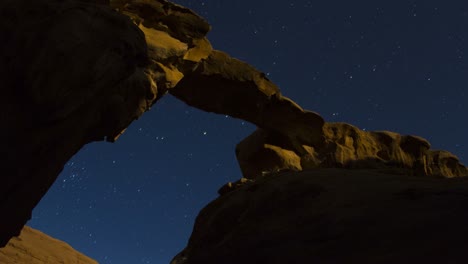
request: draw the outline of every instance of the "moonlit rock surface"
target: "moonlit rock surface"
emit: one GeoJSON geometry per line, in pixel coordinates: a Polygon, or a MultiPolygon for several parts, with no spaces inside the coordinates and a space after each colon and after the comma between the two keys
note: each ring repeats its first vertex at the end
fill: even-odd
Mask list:
{"type": "Polygon", "coordinates": [[[7,245],[4,248],[0,248],[0,263],[5,264],[11,264],[15,263],[24,264],[57,264],[61,263],[72,264],[97,264],[98,262],[80,253],[64,242],[53,238],[35,229],[25,226],[24,227],[19,236],[11,239],[7,245]]]}
{"type": "MultiPolygon", "coordinates": [[[[265,129],[259,129],[237,145],[236,152],[244,177],[253,178],[260,176],[265,172],[272,172],[287,169],[299,171],[311,168],[331,168],[335,167],[344,168],[405,168],[410,175],[456,177],[468,176],[468,169],[462,164],[456,156],[446,151],[432,150],[428,141],[420,137],[408,135],[401,135],[397,133],[386,131],[364,131],[345,123],[324,123],[320,137],[323,141],[318,144],[311,144],[297,137],[290,135],[288,129],[283,133],[277,131],[265,129]]],[[[308,137],[317,137],[312,134],[308,137]]]]}

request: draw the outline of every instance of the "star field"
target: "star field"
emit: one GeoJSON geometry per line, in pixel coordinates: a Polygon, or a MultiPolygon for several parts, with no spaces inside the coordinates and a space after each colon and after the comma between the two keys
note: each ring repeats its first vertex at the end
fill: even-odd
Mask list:
{"type": "MultiPolygon", "coordinates": [[[[208,1],[181,0],[174,1],[194,10],[207,19],[213,28],[208,36],[214,47],[251,64],[262,71],[281,88],[283,94],[292,99],[304,108],[318,112],[329,122],[346,122],[367,130],[389,130],[405,134],[419,135],[429,140],[435,149],[445,149],[457,155],[464,164],[468,164],[468,126],[465,119],[468,109],[468,3],[461,1],[339,1],[279,1],[247,0],[231,1],[224,0],[208,1]]],[[[101,142],[88,145],[69,161],[53,186],[35,209],[29,225],[67,242],[80,251],[104,264],[151,263],[168,263],[186,244],[191,232],[195,218],[200,209],[217,196],[217,190],[225,183],[242,177],[234,155],[235,145],[256,129],[253,125],[227,116],[206,113],[190,107],[168,95],[156,104],[153,109],[132,124],[115,144],[101,142]]]]}

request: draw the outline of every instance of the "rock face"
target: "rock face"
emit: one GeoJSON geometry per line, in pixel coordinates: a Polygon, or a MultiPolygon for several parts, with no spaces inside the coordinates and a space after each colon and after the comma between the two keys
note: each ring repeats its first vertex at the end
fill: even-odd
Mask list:
{"type": "Polygon", "coordinates": [[[136,118],[148,109],[157,96],[156,88],[146,69],[148,58],[144,34],[128,19],[104,5],[70,0],[61,1],[43,0],[34,1],[18,0],[6,0],[0,6],[0,31],[3,40],[0,44],[0,74],[2,81],[0,101],[1,112],[0,122],[4,128],[0,130],[0,136],[5,144],[0,154],[2,176],[0,187],[0,210],[2,217],[0,228],[0,246],[4,246],[10,237],[17,234],[31,215],[31,211],[52,184],[68,159],[84,145],[95,140],[113,140],[136,118]]]}
{"type": "Polygon", "coordinates": [[[393,132],[385,131],[370,132],[361,130],[351,125],[343,123],[325,123],[322,127],[319,144],[310,144],[290,135],[288,130],[284,133],[260,128],[237,145],[236,152],[244,177],[249,178],[255,178],[267,172],[272,172],[287,169],[299,171],[304,169],[319,168],[377,168],[394,167],[407,169],[408,173],[413,175],[452,177],[468,176],[468,169],[460,163],[457,157],[447,151],[431,150],[429,142],[422,138],[416,136],[402,135],[393,132]]]}
{"type": "Polygon", "coordinates": [[[299,132],[305,132],[302,141],[312,144],[317,141],[312,135],[320,135],[323,119],[317,114],[303,110],[293,102],[280,94],[279,89],[260,72],[247,64],[213,49],[205,36],[211,27],[206,21],[188,9],[163,0],[123,0],[117,1],[65,0],[61,1],[47,0],[30,1],[24,0],[6,0],[0,8],[0,34],[6,39],[0,43],[0,76],[3,82],[0,100],[1,113],[0,122],[6,129],[1,130],[0,135],[6,144],[0,155],[3,182],[0,186],[0,213],[7,215],[0,226],[0,246],[4,246],[12,236],[17,235],[31,215],[32,210],[55,180],[66,162],[86,143],[102,140],[114,141],[132,121],[136,119],[168,91],[189,104],[207,111],[226,114],[247,120],[265,128],[281,129],[286,119],[299,132]],[[308,122],[313,125],[304,126],[301,122],[308,122]]]}
{"type": "Polygon", "coordinates": [[[0,249],[0,263],[8,264],[13,263],[26,264],[57,264],[61,263],[72,264],[97,264],[98,262],[78,252],[66,243],[51,237],[39,231],[27,226],[24,226],[19,237],[12,238],[6,246],[0,249]]]}
{"type": "Polygon", "coordinates": [[[228,264],[241,263],[247,264],[268,263],[451,263],[462,263],[466,261],[468,222],[468,178],[443,178],[408,176],[404,170],[372,169],[336,169],[315,169],[299,172],[276,173],[250,181],[246,181],[237,188],[213,201],[199,213],[187,247],[173,259],[172,264],[224,263],[228,264]]]}

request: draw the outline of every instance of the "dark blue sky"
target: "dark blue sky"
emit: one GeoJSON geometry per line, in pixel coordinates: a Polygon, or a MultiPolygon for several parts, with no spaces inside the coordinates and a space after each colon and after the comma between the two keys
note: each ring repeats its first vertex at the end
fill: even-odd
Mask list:
{"type": "MultiPolygon", "coordinates": [[[[388,130],[421,136],[429,140],[434,148],[448,150],[459,156],[464,163],[468,163],[468,126],[466,118],[468,111],[468,2],[462,1],[321,1],[212,0],[208,1],[180,0],[176,2],[191,8],[206,18],[214,28],[208,36],[214,47],[250,63],[264,72],[281,87],[282,92],[305,108],[319,113],[328,121],[343,121],[367,130],[388,130]]],[[[194,219],[201,208],[217,196],[217,189],[226,182],[241,177],[234,154],[235,145],[254,130],[254,126],[232,118],[203,112],[189,107],[168,95],[157,103],[153,109],[131,125],[115,144],[99,142],[88,145],[69,162],[54,185],[33,212],[33,218],[28,224],[69,243],[77,249],[105,264],[152,263],[166,263],[185,246],[193,226],[194,219]]]]}

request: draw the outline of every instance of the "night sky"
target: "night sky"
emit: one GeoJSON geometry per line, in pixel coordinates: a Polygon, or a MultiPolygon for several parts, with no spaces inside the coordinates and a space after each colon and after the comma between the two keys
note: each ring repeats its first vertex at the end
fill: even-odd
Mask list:
{"type": "MultiPolygon", "coordinates": [[[[291,98],[304,108],[318,112],[328,121],[343,121],[367,130],[389,130],[405,134],[419,135],[429,140],[434,149],[444,149],[455,153],[466,165],[468,161],[468,126],[466,116],[468,109],[468,1],[318,1],[214,0],[208,1],[180,0],[176,2],[190,8],[207,19],[213,28],[208,36],[214,47],[249,63],[262,71],[281,88],[283,95],[291,98]]],[[[33,218],[28,224],[52,236],[70,243],[73,247],[104,264],[167,263],[186,245],[196,216],[200,209],[217,196],[217,191],[224,183],[241,178],[234,151],[235,145],[256,129],[253,125],[230,117],[203,112],[190,107],[168,95],[130,126],[115,144],[101,142],[88,145],[69,161],[54,185],[33,212],[33,218]]]]}

